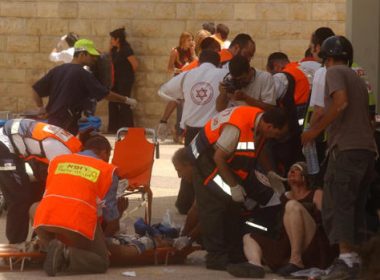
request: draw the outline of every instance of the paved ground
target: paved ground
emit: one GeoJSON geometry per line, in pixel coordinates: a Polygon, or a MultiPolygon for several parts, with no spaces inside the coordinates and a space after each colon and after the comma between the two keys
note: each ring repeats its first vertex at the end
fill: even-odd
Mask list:
{"type": "MultiPolygon", "coordinates": [[[[136,277],[129,277],[135,279],[176,279],[235,279],[226,272],[212,271],[204,268],[203,260],[204,252],[198,251],[189,256],[186,265],[153,266],[135,267],[110,268],[106,275],[66,276],[66,279],[76,279],[91,280],[108,278],[115,279],[127,278],[121,274],[127,271],[132,271],[136,273],[136,277]]],[[[173,222],[179,225],[183,223],[184,217],[178,214],[173,206],[179,185],[179,180],[175,171],[171,163],[171,155],[181,146],[165,143],[160,146],[160,159],[155,160],[151,184],[154,195],[152,223],[159,222],[164,214],[169,208],[173,222]]],[[[26,279],[30,280],[39,279],[46,279],[47,277],[42,270],[29,270],[24,272],[0,272],[0,279],[26,279]]],[[[125,220],[128,227],[132,231],[131,224],[136,218],[144,216],[144,211],[140,209],[125,220]]],[[[6,240],[4,235],[5,225],[5,220],[4,215],[0,219],[0,241],[4,243],[6,240]]],[[[276,275],[268,273],[266,279],[283,279],[276,275]]],[[[136,199],[132,199],[130,208],[137,203],[136,199]]],[[[109,137],[112,143],[113,138],[109,137]]]]}

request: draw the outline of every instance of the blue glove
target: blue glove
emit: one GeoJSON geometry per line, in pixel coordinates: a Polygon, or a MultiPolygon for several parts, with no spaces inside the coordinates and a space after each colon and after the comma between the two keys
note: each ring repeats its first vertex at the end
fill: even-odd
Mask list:
{"type": "Polygon", "coordinates": [[[78,121],[79,128],[79,132],[84,132],[89,129],[98,130],[100,129],[102,122],[101,124],[101,119],[98,117],[92,116],[88,116],[90,117],[82,118],[78,121]]]}

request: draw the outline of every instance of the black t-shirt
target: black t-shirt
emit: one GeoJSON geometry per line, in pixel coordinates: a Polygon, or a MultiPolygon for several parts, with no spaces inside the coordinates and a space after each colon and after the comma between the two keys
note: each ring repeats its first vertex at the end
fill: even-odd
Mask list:
{"type": "Polygon", "coordinates": [[[109,90],[105,87],[95,78],[93,74],[84,69],[82,65],[77,64],[67,63],[68,64],[63,64],[52,69],[43,77],[33,85],[33,88],[40,97],[49,97],[49,100],[46,109],[50,117],[66,115],[68,110],[77,113],[82,111],[89,99],[95,99],[99,101],[108,94],[109,90]]]}
{"type": "Polygon", "coordinates": [[[128,60],[128,57],[135,54],[128,43],[123,45],[122,45],[119,51],[114,47],[111,51],[112,61],[114,69],[114,84],[112,89],[116,92],[120,94],[129,96],[135,79],[135,75],[131,64],[128,60]]]}

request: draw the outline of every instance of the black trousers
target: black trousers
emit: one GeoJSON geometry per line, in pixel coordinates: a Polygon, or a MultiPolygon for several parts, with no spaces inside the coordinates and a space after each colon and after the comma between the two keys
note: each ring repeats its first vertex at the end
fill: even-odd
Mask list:
{"type": "Polygon", "coordinates": [[[203,245],[207,251],[206,264],[207,268],[222,269],[230,262],[234,263],[243,262],[244,258],[242,247],[242,231],[241,206],[232,200],[230,195],[226,194],[222,189],[212,182],[205,187],[202,177],[198,172],[194,172],[193,181],[196,201],[201,229],[203,245]]]}
{"type": "Polygon", "coordinates": [[[111,133],[116,133],[119,128],[124,127],[134,127],[133,113],[132,110],[128,104],[126,104],[115,102],[109,102],[108,106],[109,110],[108,132],[111,133]]]}
{"type": "Polygon", "coordinates": [[[0,172],[0,188],[2,192],[8,208],[6,224],[6,236],[10,244],[11,243],[19,243],[25,241],[27,237],[29,228],[29,209],[32,204],[40,199],[42,195],[42,188],[41,184],[31,183],[26,172],[24,161],[8,151],[8,152],[2,148],[0,158],[0,165],[2,169],[0,172]],[[15,170],[4,170],[5,166],[10,167],[15,167],[15,170]]]}
{"type": "MultiPolygon", "coordinates": [[[[184,180],[181,180],[180,188],[178,193],[176,202],[175,203],[176,208],[178,209],[179,213],[184,215],[188,212],[192,205],[194,201],[194,189],[192,183],[190,183],[184,180]]],[[[185,132],[185,146],[189,145],[195,136],[197,135],[201,128],[199,127],[191,127],[187,126],[185,132]]]]}

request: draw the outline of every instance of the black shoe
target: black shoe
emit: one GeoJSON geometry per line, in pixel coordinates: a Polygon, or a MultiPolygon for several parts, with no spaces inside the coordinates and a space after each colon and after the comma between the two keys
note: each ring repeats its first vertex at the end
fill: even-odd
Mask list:
{"type": "Polygon", "coordinates": [[[229,264],[227,267],[227,271],[232,275],[236,277],[243,278],[263,278],[265,277],[265,273],[264,268],[247,262],[244,263],[234,264],[229,264]]]}
{"type": "Polygon", "coordinates": [[[350,280],[357,279],[359,274],[360,268],[360,267],[359,263],[354,263],[353,267],[349,267],[344,261],[338,258],[337,258],[330,269],[329,273],[321,278],[323,280],[350,280]]]}
{"type": "Polygon", "coordinates": [[[220,254],[212,253],[208,253],[206,256],[206,267],[207,269],[216,270],[221,270],[225,271],[228,263],[228,258],[227,254],[220,254]]]}
{"type": "Polygon", "coordinates": [[[285,277],[290,275],[292,275],[290,274],[298,271],[304,269],[304,268],[296,266],[295,264],[289,263],[283,266],[275,272],[278,274],[285,277]]]}
{"type": "Polygon", "coordinates": [[[59,272],[60,272],[64,269],[66,262],[64,255],[64,244],[58,240],[54,239],[55,240],[50,241],[48,247],[46,256],[43,267],[44,271],[46,272],[48,276],[54,276],[59,272]]]}

